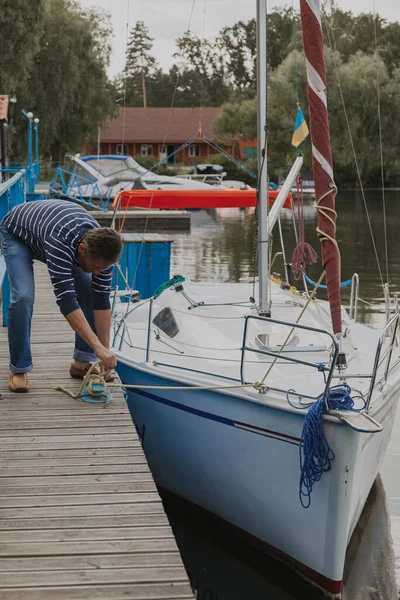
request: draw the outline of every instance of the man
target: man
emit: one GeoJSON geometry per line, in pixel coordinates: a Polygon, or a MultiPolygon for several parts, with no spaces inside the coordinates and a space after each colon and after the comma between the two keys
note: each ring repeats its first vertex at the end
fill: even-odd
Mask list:
{"type": "Polygon", "coordinates": [[[0,224],[0,234],[1,248],[5,258],[10,286],[10,302],[8,322],[8,332],[10,355],[10,374],[9,389],[14,392],[27,392],[29,388],[27,373],[33,369],[30,342],[31,322],[34,299],[33,259],[46,263],[60,310],[76,334],[75,347],[70,373],[72,377],[83,378],[92,362],[101,359],[106,369],[113,369],[116,365],[116,356],[108,349],[111,323],[110,290],[112,267],[118,260],[122,249],[122,241],[120,235],[112,229],[102,228],[86,209],[74,203],[62,200],[45,200],[18,205],[7,214],[0,224]]]}

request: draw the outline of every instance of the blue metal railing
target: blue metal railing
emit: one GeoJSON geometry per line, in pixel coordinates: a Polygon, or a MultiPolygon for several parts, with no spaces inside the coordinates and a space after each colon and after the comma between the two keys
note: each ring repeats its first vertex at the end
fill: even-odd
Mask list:
{"type": "Polygon", "coordinates": [[[112,192],[111,187],[106,195],[102,194],[97,180],[82,176],[71,170],[59,166],[49,188],[51,193],[55,194],[60,197],[78,201],[83,204],[90,206],[107,212],[109,204],[112,199],[112,192]]]}
{"type": "Polygon", "coordinates": [[[15,162],[11,162],[4,168],[0,168],[0,173],[8,176],[11,174],[19,173],[23,169],[26,183],[26,187],[27,191],[33,194],[35,189],[35,185],[39,180],[40,166],[38,162],[33,162],[31,167],[27,164],[15,162]]]}
{"type": "MultiPolygon", "coordinates": [[[[26,201],[26,174],[25,170],[20,170],[7,181],[1,184],[0,185],[0,221],[13,207],[26,201]]],[[[3,279],[2,284],[2,303],[3,325],[7,327],[8,321],[8,309],[10,298],[9,282],[6,273],[4,258],[1,254],[0,257],[0,272],[3,279]]]]}

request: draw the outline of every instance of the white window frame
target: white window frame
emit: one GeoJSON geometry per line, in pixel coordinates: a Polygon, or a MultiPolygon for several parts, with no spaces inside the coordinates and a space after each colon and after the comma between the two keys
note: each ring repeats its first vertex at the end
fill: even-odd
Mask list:
{"type": "Polygon", "coordinates": [[[201,156],[201,151],[200,144],[190,144],[188,148],[188,156],[192,158],[199,157],[201,156]]]}
{"type": "Polygon", "coordinates": [[[153,145],[151,144],[141,144],[140,153],[141,156],[144,157],[153,156],[153,145]]]}
{"type": "Polygon", "coordinates": [[[119,156],[128,156],[129,154],[129,149],[128,144],[124,143],[124,144],[121,143],[116,145],[116,154],[119,156]],[[122,150],[126,150],[125,152],[122,150]]]}

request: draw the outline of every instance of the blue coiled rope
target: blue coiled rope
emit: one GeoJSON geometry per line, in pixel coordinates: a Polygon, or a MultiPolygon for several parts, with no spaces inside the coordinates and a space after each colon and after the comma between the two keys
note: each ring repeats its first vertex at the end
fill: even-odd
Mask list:
{"type": "MultiPolygon", "coordinates": [[[[300,466],[301,472],[299,490],[299,497],[303,508],[309,508],[311,501],[311,495],[314,484],[320,480],[324,472],[329,471],[335,455],[326,438],[323,426],[323,416],[325,405],[323,396],[313,403],[304,403],[299,396],[298,400],[299,404],[295,405],[290,399],[290,394],[295,394],[294,390],[288,390],[287,399],[290,405],[297,409],[309,408],[305,418],[300,444],[300,466]]],[[[360,412],[365,406],[365,399],[361,396],[351,397],[351,388],[346,384],[340,384],[329,389],[327,402],[330,409],[349,410],[353,412],[360,412]],[[364,405],[359,408],[354,408],[354,400],[360,397],[364,405]]]]}

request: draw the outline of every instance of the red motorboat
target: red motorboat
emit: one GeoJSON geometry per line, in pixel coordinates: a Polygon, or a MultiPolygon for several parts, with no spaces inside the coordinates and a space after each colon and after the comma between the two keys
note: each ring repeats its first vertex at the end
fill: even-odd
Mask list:
{"type": "MultiPolygon", "coordinates": [[[[112,207],[121,209],[137,207],[151,209],[190,209],[229,208],[254,207],[256,204],[256,189],[245,190],[229,189],[223,190],[219,189],[213,190],[141,190],[124,190],[116,195],[112,207]]],[[[279,190],[269,190],[269,206],[273,204],[279,193],[279,190]]],[[[284,208],[292,208],[293,204],[293,198],[291,193],[289,193],[284,203],[284,208]]]]}

